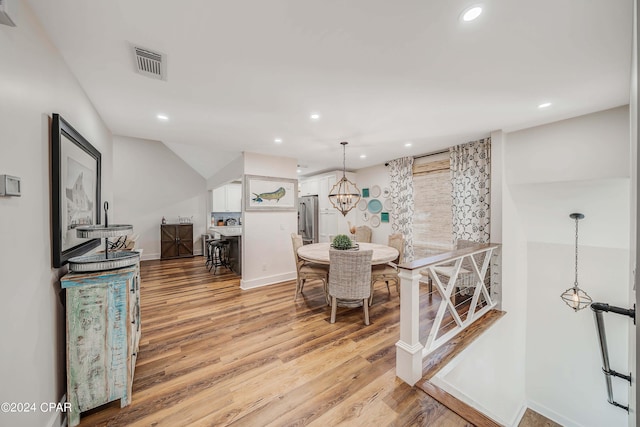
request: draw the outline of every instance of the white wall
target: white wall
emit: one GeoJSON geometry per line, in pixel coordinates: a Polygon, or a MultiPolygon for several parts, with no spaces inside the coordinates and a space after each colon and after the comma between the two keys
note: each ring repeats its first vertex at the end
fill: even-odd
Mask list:
{"type": "MultiPolygon", "coordinates": [[[[627,424],[627,413],[607,403],[593,314],[588,310],[575,313],[560,301],[559,294],[574,284],[574,221],[568,217],[571,212],[582,212],[586,217],[580,222],[579,259],[579,284],[594,300],[624,307],[628,306],[629,234],[629,114],[627,106],[612,109],[518,132],[508,133],[507,154],[509,165],[506,170],[528,238],[527,327],[527,395],[529,406],[564,425],[598,426],[603,425],[622,426],[627,424]],[[535,158],[538,141],[552,140],[557,146],[555,151],[547,144],[549,159],[535,158]],[[516,162],[526,158],[532,159],[525,169],[516,162]],[[564,159],[571,151],[580,153],[569,162],[564,159]],[[535,168],[545,169],[545,176],[535,177],[535,168]],[[543,348],[553,350],[553,357],[538,350],[543,348]]],[[[623,372],[631,370],[628,364],[628,335],[629,320],[613,315],[605,315],[612,369],[623,372]]],[[[627,403],[628,384],[614,379],[615,399],[627,403]]]]}
{"type": "Polygon", "coordinates": [[[517,144],[518,150],[509,150],[509,163],[513,166],[506,169],[509,185],[521,184],[589,180],[622,177],[629,177],[630,170],[629,155],[629,145],[628,108],[624,106],[605,111],[565,120],[508,134],[508,147],[517,144]]]}
{"type": "MultiPolygon", "coordinates": [[[[361,169],[356,172],[356,180],[358,188],[362,191],[363,187],[371,189],[374,185],[378,185],[381,190],[386,187],[390,187],[389,169],[383,165],[379,165],[361,169]]],[[[349,218],[355,218],[355,225],[367,225],[372,228],[372,243],[388,244],[388,236],[393,233],[391,225],[391,213],[383,208],[382,212],[389,212],[389,223],[382,223],[376,228],[371,225],[370,221],[364,221],[363,216],[364,211],[362,211],[357,207],[352,210],[355,214],[349,218]]],[[[386,199],[381,195],[376,198],[383,203],[386,199]]],[[[368,203],[373,197],[365,199],[368,203]]],[[[372,215],[369,212],[369,217],[372,215]]]]}
{"type": "Polygon", "coordinates": [[[221,186],[233,180],[240,179],[244,172],[244,156],[241,155],[232,161],[214,175],[207,179],[207,189],[211,190],[221,186]]]}
{"type": "Polygon", "coordinates": [[[208,216],[206,180],[172,151],[160,142],[119,136],[114,136],[114,190],[113,217],[115,222],[134,225],[134,234],[140,234],[135,247],[144,249],[142,259],[160,259],[160,226],[163,215],[169,223],[178,223],[178,216],[193,217],[194,245],[194,254],[202,254],[201,235],[207,232],[208,216]]]}
{"type": "Polygon", "coordinates": [[[515,200],[530,241],[553,243],[572,244],[575,232],[575,223],[568,215],[573,212],[585,213],[586,218],[579,223],[581,245],[601,247],[629,248],[629,178],[610,178],[596,180],[547,183],[521,184],[512,186],[515,200]]]}
{"type": "MultiPolygon", "coordinates": [[[[601,370],[602,363],[592,311],[588,308],[575,313],[558,298],[564,290],[573,286],[574,270],[574,249],[572,245],[530,242],[528,246],[527,344],[527,397],[531,408],[555,420],[565,426],[627,426],[627,412],[608,404],[603,372],[601,370]]],[[[579,285],[596,301],[622,307],[628,307],[628,250],[585,246],[579,245],[579,285]]],[[[613,314],[604,314],[611,368],[619,372],[630,372],[628,361],[628,330],[631,319],[613,314]]],[[[629,383],[619,379],[613,379],[614,398],[621,403],[627,404],[629,383]]],[[[567,219],[567,227],[571,235],[572,220],[567,219]]]]}
{"type": "Polygon", "coordinates": [[[487,414],[504,425],[513,425],[518,419],[527,403],[525,390],[526,382],[526,325],[527,303],[526,299],[527,257],[527,245],[525,232],[503,172],[505,168],[506,135],[501,132],[492,132],[492,189],[499,190],[499,194],[492,194],[492,216],[497,210],[503,219],[501,223],[492,222],[492,242],[502,243],[502,309],[507,313],[502,319],[459,356],[447,369],[440,372],[433,382],[465,402],[487,414]],[[493,237],[503,236],[501,240],[493,237]]]}
{"type": "MultiPolygon", "coordinates": [[[[560,300],[559,295],[574,284],[574,222],[568,217],[571,212],[581,212],[587,215],[580,228],[580,285],[596,300],[622,306],[628,306],[629,210],[629,126],[627,106],[613,109],[507,134],[495,131],[492,135],[492,154],[494,179],[501,179],[501,197],[493,198],[492,215],[501,201],[502,226],[492,221],[492,233],[499,232],[502,237],[502,303],[507,315],[436,380],[447,390],[481,408],[501,422],[511,425],[517,421],[526,405],[566,426],[627,425],[626,412],[607,404],[599,351],[592,313],[587,310],[575,313],[560,300]]],[[[622,372],[629,371],[627,347],[628,319],[606,317],[610,354],[613,368],[622,372]]],[[[616,398],[626,403],[626,385],[616,385],[616,398]]]]}
{"type": "MultiPolygon", "coordinates": [[[[632,63],[630,91],[630,153],[631,173],[630,196],[630,256],[629,295],[630,303],[636,302],[636,306],[640,306],[640,302],[635,289],[635,274],[640,254],[637,223],[638,217],[638,175],[637,171],[638,161],[638,35],[638,16],[639,12],[637,1],[634,1],[632,63]]],[[[640,405],[639,401],[640,397],[637,393],[637,377],[638,371],[637,352],[640,348],[640,328],[629,328],[629,363],[635,373],[632,377],[632,385],[629,389],[629,395],[630,409],[628,426],[633,427],[637,426],[637,412],[640,405]]]]}
{"type": "MultiPolygon", "coordinates": [[[[296,209],[291,211],[257,211],[243,212],[243,239],[242,244],[243,254],[241,288],[246,289],[294,279],[296,274],[291,238],[291,233],[297,233],[297,204],[296,209]]],[[[244,173],[250,175],[297,179],[297,160],[292,158],[278,157],[244,152],[244,173]]]]}
{"type": "Polygon", "coordinates": [[[37,426],[60,425],[57,414],[39,412],[40,402],[59,402],[66,390],[65,363],[65,323],[58,279],[67,269],[51,269],[50,185],[49,140],[51,113],[59,113],[102,154],[102,196],[104,200],[112,200],[112,136],[28,7],[23,1],[13,1],[10,8],[17,28],[0,25],[0,50],[2,54],[0,73],[0,174],[10,174],[22,178],[22,197],[0,198],[0,284],[3,296],[0,300],[0,326],[3,343],[0,347],[0,402],[35,402],[38,406],[36,413],[20,414],[0,414],[0,426],[37,426]]]}

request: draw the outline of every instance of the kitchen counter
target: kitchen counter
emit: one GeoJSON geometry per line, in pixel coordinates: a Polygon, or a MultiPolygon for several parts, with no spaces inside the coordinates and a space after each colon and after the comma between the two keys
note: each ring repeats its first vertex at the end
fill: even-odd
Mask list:
{"type": "Polygon", "coordinates": [[[211,228],[210,226],[209,231],[213,233],[217,233],[225,237],[237,237],[242,235],[242,226],[216,226],[211,228]]]}
{"type": "Polygon", "coordinates": [[[231,268],[233,272],[240,276],[242,275],[242,261],[241,257],[242,251],[242,226],[215,226],[209,228],[209,232],[215,235],[215,233],[219,234],[223,240],[230,240],[229,251],[229,259],[231,264],[231,268]]]}

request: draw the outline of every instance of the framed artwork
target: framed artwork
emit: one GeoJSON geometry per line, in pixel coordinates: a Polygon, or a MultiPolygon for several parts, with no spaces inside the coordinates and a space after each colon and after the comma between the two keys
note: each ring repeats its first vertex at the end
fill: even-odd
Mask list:
{"type": "Polygon", "coordinates": [[[244,194],[244,203],[245,211],[297,211],[297,179],[278,178],[262,176],[245,175],[243,188],[244,194]]]}
{"type": "Polygon", "coordinates": [[[75,228],[82,225],[96,225],[100,223],[101,158],[101,153],[94,147],[67,122],[58,114],[53,114],[51,133],[51,186],[52,190],[51,203],[52,227],[52,262],[54,267],[58,268],[67,263],[70,258],[82,255],[100,244],[100,239],[86,239],[77,237],[75,228]]]}
{"type": "Polygon", "coordinates": [[[369,196],[369,188],[363,188],[362,191],[362,197],[364,198],[368,198],[369,196]]]}

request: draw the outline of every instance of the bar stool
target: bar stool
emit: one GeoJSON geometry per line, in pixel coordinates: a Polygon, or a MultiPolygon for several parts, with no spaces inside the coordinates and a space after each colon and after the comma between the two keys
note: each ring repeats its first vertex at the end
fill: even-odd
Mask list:
{"type": "Polygon", "coordinates": [[[213,240],[208,243],[208,256],[207,263],[205,263],[209,265],[209,272],[213,267],[214,271],[215,275],[218,267],[223,267],[230,268],[229,257],[229,248],[230,242],[227,240],[213,240]]]}
{"type": "Polygon", "coordinates": [[[210,239],[206,241],[205,250],[206,258],[205,267],[209,267],[213,262],[213,243],[218,240],[210,239]]]}

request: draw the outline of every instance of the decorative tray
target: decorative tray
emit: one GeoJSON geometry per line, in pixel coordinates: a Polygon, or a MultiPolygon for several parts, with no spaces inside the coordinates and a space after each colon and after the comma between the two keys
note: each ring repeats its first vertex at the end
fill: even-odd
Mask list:
{"type": "Polygon", "coordinates": [[[137,264],[139,261],[139,253],[132,251],[120,251],[118,252],[110,252],[107,259],[104,253],[75,257],[69,259],[69,270],[75,272],[93,272],[116,269],[131,266],[137,264]]]}
{"type": "Polygon", "coordinates": [[[93,225],[91,226],[82,226],[76,227],[76,233],[78,238],[103,238],[116,237],[131,234],[133,230],[133,225],[93,225]]]}

